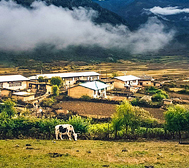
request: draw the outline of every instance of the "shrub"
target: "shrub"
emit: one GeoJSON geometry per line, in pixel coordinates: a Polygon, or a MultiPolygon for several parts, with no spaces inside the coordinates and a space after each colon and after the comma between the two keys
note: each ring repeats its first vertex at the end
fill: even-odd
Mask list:
{"type": "Polygon", "coordinates": [[[15,104],[11,99],[8,99],[4,101],[2,102],[4,103],[0,104],[0,113],[4,113],[2,114],[0,115],[6,116],[10,118],[14,116],[16,113],[16,109],[14,108],[15,104]]]}
{"type": "Polygon", "coordinates": [[[9,138],[13,138],[26,137],[24,138],[30,137],[34,138],[51,139],[54,137],[54,129],[55,125],[57,125],[61,123],[65,123],[61,120],[53,119],[43,119],[43,120],[35,118],[19,117],[15,118],[11,118],[13,119],[7,118],[0,118],[0,138],[2,139],[9,138]]]}
{"type": "Polygon", "coordinates": [[[53,98],[47,98],[43,100],[41,104],[41,106],[46,107],[51,107],[55,101],[53,98]]]}
{"type": "Polygon", "coordinates": [[[185,94],[189,95],[189,90],[184,89],[179,91],[177,92],[181,94],[185,94]]]}
{"type": "Polygon", "coordinates": [[[89,126],[89,131],[90,135],[94,138],[92,139],[107,139],[109,138],[109,134],[112,134],[113,130],[113,128],[111,124],[107,123],[103,123],[101,124],[93,124],[89,126]]]}
{"type": "Polygon", "coordinates": [[[77,115],[69,117],[69,120],[67,122],[72,125],[73,125],[75,132],[84,133],[88,132],[88,127],[90,123],[91,119],[85,119],[80,116],[77,115]]]}
{"type": "Polygon", "coordinates": [[[58,96],[59,94],[59,87],[57,85],[53,85],[52,90],[54,96],[58,96]]]}
{"type": "Polygon", "coordinates": [[[91,100],[91,97],[87,95],[84,95],[80,97],[82,98],[80,99],[85,100],[91,100]]]}
{"type": "Polygon", "coordinates": [[[158,89],[153,86],[149,87],[148,86],[145,90],[146,93],[153,94],[157,93],[159,89],[158,89]]]}
{"type": "Polygon", "coordinates": [[[150,138],[165,138],[165,132],[164,128],[148,128],[147,131],[147,137],[150,138]]]}
{"type": "Polygon", "coordinates": [[[132,100],[131,103],[133,106],[138,106],[145,107],[149,107],[153,106],[151,102],[152,101],[147,101],[143,99],[136,98],[132,100]]]}
{"type": "Polygon", "coordinates": [[[146,136],[147,130],[146,132],[147,128],[143,127],[139,127],[139,128],[135,130],[135,133],[140,137],[146,137],[146,136]]]}
{"type": "Polygon", "coordinates": [[[152,100],[155,101],[160,102],[164,99],[165,99],[169,98],[168,94],[164,91],[162,90],[158,90],[157,93],[152,96],[152,100]]]}
{"type": "Polygon", "coordinates": [[[166,99],[166,96],[165,95],[160,93],[157,93],[153,95],[152,98],[153,101],[158,102],[163,101],[161,100],[166,99]]]}

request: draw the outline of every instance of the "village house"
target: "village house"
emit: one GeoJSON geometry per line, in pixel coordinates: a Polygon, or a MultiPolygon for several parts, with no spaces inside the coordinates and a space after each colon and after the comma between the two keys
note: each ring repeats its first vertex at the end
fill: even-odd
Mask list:
{"type": "Polygon", "coordinates": [[[26,90],[28,87],[29,83],[29,79],[21,75],[3,75],[5,76],[0,76],[0,95],[3,96],[11,96],[13,92],[24,90],[26,90]]]}
{"type": "Polygon", "coordinates": [[[109,78],[101,78],[99,81],[104,83],[110,86],[107,87],[107,91],[115,89],[114,88],[114,80],[109,78]]]}
{"type": "Polygon", "coordinates": [[[138,86],[138,82],[140,78],[132,75],[128,75],[124,76],[119,76],[114,78],[114,87],[117,88],[123,89],[132,87],[136,87],[138,86]]]}
{"type": "Polygon", "coordinates": [[[52,85],[49,84],[45,82],[31,81],[29,84],[29,88],[30,92],[32,92],[36,94],[35,96],[38,97],[36,96],[40,96],[46,94],[46,93],[50,95],[51,93],[52,95],[52,85]]]}
{"type": "Polygon", "coordinates": [[[35,96],[35,93],[23,92],[13,92],[12,94],[12,98],[16,100],[21,100],[26,102],[27,101],[34,100],[35,96]]]}
{"type": "Polygon", "coordinates": [[[39,75],[29,77],[29,79],[34,80],[32,81],[37,81],[39,77],[44,77],[46,79],[51,79],[53,77],[61,77],[64,82],[64,87],[65,85],[67,89],[68,88],[72,86],[78,81],[90,81],[99,80],[99,78],[100,74],[95,72],[71,72],[67,73],[60,73],[44,74],[37,74],[39,75]]]}
{"type": "Polygon", "coordinates": [[[92,82],[88,82],[82,83],[76,86],[72,87],[68,89],[68,96],[75,98],[81,98],[81,97],[86,95],[87,96],[91,97],[92,98],[106,98],[106,91],[108,86],[109,88],[109,85],[102,83],[104,82],[94,81],[90,81],[92,82]]]}
{"type": "Polygon", "coordinates": [[[154,80],[151,76],[143,75],[144,76],[139,76],[139,78],[140,78],[138,82],[139,82],[139,85],[145,87],[154,86],[154,80]]]}

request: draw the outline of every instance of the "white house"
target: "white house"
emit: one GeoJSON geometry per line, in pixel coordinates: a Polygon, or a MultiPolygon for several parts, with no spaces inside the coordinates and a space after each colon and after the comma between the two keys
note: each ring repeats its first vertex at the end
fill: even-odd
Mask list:
{"type": "Polygon", "coordinates": [[[75,98],[79,98],[83,96],[84,95],[86,95],[92,98],[106,98],[106,93],[107,87],[108,87],[110,86],[102,82],[96,81],[90,81],[92,82],[88,82],[82,83],[76,86],[72,87],[68,89],[68,95],[71,97],[75,98]]]}
{"type": "Polygon", "coordinates": [[[21,75],[3,75],[5,76],[0,76],[0,89],[4,89],[17,90],[23,90],[28,88],[28,83],[29,79],[21,75]]]}
{"type": "Polygon", "coordinates": [[[138,85],[138,82],[140,78],[132,75],[127,75],[125,76],[119,76],[114,78],[114,87],[117,88],[122,88],[136,86],[138,85]]]}
{"type": "Polygon", "coordinates": [[[44,74],[37,74],[39,75],[29,77],[29,79],[33,80],[37,80],[39,77],[43,77],[47,79],[51,79],[53,77],[61,77],[63,80],[65,85],[68,87],[72,86],[76,81],[81,80],[91,81],[98,80],[100,75],[99,73],[93,72],[70,72],[66,73],[60,73],[44,74]]]}

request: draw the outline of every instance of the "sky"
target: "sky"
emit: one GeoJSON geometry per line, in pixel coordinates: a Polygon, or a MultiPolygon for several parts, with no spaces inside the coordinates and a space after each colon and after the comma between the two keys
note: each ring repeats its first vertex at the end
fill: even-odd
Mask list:
{"type": "Polygon", "coordinates": [[[104,24],[98,25],[93,23],[92,19],[98,16],[98,12],[91,9],[86,9],[82,7],[76,8],[72,10],[52,5],[48,6],[43,2],[36,1],[32,4],[30,9],[21,6],[12,1],[3,1],[0,1],[0,50],[23,51],[31,50],[41,44],[49,44],[53,45],[58,49],[63,49],[69,46],[77,46],[81,45],[86,46],[90,46],[97,45],[106,48],[110,48],[114,47],[118,48],[125,49],[134,54],[150,52],[155,52],[167,45],[173,38],[175,33],[173,30],[165,31],[165,26],[155,17],[151,17],[145,24],[140,26],[136,31],[132,32],[124,25],[119,25],[113,26],[109,24],[104,24]]]}

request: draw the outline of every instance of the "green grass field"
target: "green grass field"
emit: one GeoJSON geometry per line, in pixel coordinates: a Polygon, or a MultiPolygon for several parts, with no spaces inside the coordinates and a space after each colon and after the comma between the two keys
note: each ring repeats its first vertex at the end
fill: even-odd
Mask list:
{"type": "Polygon", "coordinates": [[[73,141],[65,140],[61,141],[43,140],[26,139],[22,140],[0,140],[0,168],[8,167],[12,168],[16,167],[23,168],[42,168],[46,167],[57,168],[74,168],[107,167],[126,167],[135,168],[147,166],[151,165],[157,168],[168,167],[175,168],[179,167],[184,168],[188,167],[189,163],[189,146],[185,145],[181,145],[177,142],[167,141],[158,141],[136,142],[105,141],[83,140],[73,141]]]}

